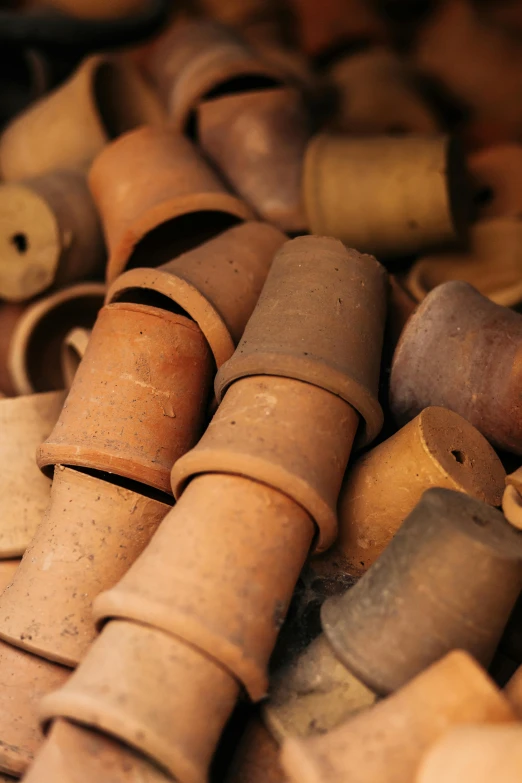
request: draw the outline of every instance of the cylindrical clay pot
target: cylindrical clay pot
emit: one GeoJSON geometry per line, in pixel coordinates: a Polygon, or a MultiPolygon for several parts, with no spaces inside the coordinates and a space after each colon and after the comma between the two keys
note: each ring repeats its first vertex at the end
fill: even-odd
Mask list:
{"type": "Polygon", "coordinates": [[[522,145],[511,143],[486,148],[475,153],[468,158],[468,162],[470,173],[473,178],[476,192],[475,198],[481,219],[500,217],[518,217],[522,211],[522,145]]]}
{"type": "Polygon", "coordinates": [[[331,134],[320,134],[310,141],[305,158],[303,180],[305,206],[310,229],[313,233],[333,236],[362,252],[385,256],[412,254],[431,247],[454,243],[462,236],[468,217],[469,198],[463,156],[455,141],[445,136],[419,136],[358,138],[331,134]]]}
{"type": "Polygon", "coordinates": [[[229,192],[189,140],[171,130],[149,127],[144,127],[124,135],[111,144],[96,159],[89,173],[89,184],[102,219],[109,253],[107,280],[109,284],[128,267],[158,266],[210,239],[236,223],[254,217],[248,206],[229,192]]]}
{"type": "Polygon", "coordinates": [[[202,428],[212,372],[212,360],[208,346],[199,328],[189,319],[146,305],[117,303],[106,306],[101,310],[61,415],[52,433],[39,450],[37,460],[41,468],[61,464],[107,471],[170,492],[170,471],[175,460],[194,445],[202,428]]]}
{"type": "Polygon", "coordinates": [[[163,124],[165,116],[157,98],[129,60],[120,57],[104,55],[91,57],[83,61],[79,68],[64,84],[35,103],[11,122],[0,138],[0,168],[4,180],[10,181],[34,177],[60,169],[86,170],[93,159],[111,139],[126,131],[143,124],[163,124]]]}
{"type": "Polygon", "coordinates": [[[62,375],[63,375],[65,387],[70,389],[79,365],[85,353],[90,336],[91,330],[79,327],[75,327],[66,335],[62,343],[61,354],[62,375]]]}
{"type": "Polygon", "coordinates": [[[519,356],[522,346],[522,315],[489,301],[465,282],[449,282],[435,288],[418,308],[405,327],[393,358],[390,383],[390,408],[397,421],[402,424],[411,419],[427,406],[434,405],[451,409],[468,420],[495,446],[518,454],[522,454],[522,408],[519,391],[521,383],[522,364],[519,356]]]}
{"type": "Polygon", "coordinates": [[[267,223],[249,221],[231,228],[196,248],[173,259],[157,269],[130,269],[115,279],[108,292],[106,302],[138,300],[154,292],[168,298],[191,316],[198,325],[209,343],[217,368],[232,355],[258,299],[275,253],[286,240],[286,236],[276,228],[267,223]]]}
{"type": "Polygon", "coordinates": [[[23,182],[0,184],[0,232],[2,236],[2,251],[0,255],[0,296],[11,301],[24,301],[52,286],[61,286],[101,272],[105,253],[100,221],[83,173],[74,171],[54,171],[23,182]]]}

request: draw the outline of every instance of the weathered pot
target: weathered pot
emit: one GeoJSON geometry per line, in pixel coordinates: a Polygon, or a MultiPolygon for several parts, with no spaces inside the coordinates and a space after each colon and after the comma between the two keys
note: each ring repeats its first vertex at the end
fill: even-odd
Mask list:
{"type": "Polygon", "coordinates": [[[217,368],[232,355],[258,299],[275,253],[287,237],[270,224],[250,221],[229,229],[191,251],[175,258],[157,269],[131,269],[116,278],[110,287],[106,299],[107,303],[143,298],[155,292],[171,300],[193,318],[208,340],[217,368]]]}
{"type": "Polygon", "coordinates": [[[28,306],[18,321],[11,337],[8,356],[8,369],[16,392],[23,395],[63,389],[65,385],[61,362],[61,349],[64,338],[73,327],[91,328],[103,303],[105,288],[102,283],[79,283],[49,295],[28,306]]]}
{"type": "Polygon", "coordinates": [[[96,635],[91,601],[102,591],[115,585],[146,546],[169,508],[167,504],[96,477],[58,465],[55,470],[50,503],[11,585],[0,596],[0,638],[47,659],[72,667],[77,665],[96,635]]]}
{"type": "Polygon", "coordinates": [[[26,307],[25,305],[5,302],[0,302],[0,392],[7,397],[16,396],[17,392],[10,375],[8,365],[8,359],[9,349],[13,332],[26,307]]]}
{"type": "Polygon", "coordinates": [[[457,242],[464,234],[470,207],[463,155],[455,140],[443,135],[393,137],[389,136],[361,138],[323,133],[314,137],[308,146],[304,164],[303,183],[305,207],[311,232],[333,236],[360,251],[385,256],[413,254],[430,248],[457,242]]]}
{"type": "Polygon", "coordinates": [[[371,442],[381,429],[383,417],[377,398],[377,393],[386,304],[386,272],[374,258],[344,248],[340,242],[327,237],[302,237],[286,243],[276,255],[257,305],[247,325],[242,339],[233,357],[221,367],[215,382],[216,395],[220,400],[230,384],[240,378],[256,375],[270,375],[290,377],[318,386],[340,396],[356,409],[361,416],[361,429],[358,440],[360,446],[371,442]]]}
{"type": "Polygon", "coordinates": [[[83,173],[74,171],[53,171],[31,180],[0,184],[0,232],[2,236],[2,252],[0,256],[0,296],[11,301],[27,300],[52,286],[62,286],[83,278],[88,278],[102,271],[105,253],[101,225],[83,173]]]}
{"type": "Polygon", "coordinates": [[[432,291],[418,308],[405,327],[393,358],[390,382],[390,409],[400,425],[407,422],[429,405],[445,407],[458,413],[469,421],[495,446],[518,454],[522,454],[522,410],[519,397],[522,367],[519,356],[522,346],[522,318],[520,314],[491,302],[467,283],[455,281],[443,284],[432,291]]]}
{"type": "Polygon", "coordinates": [[[61,356],[62,374],[64,379],[65,387],[70,389],[79,365],[85,353],[90,336],[91,330],[80,327],[75,327],[66,335],[62,343],[61,352],[61,356]]]}
{"type": "Polygon", "coordinates": [[[37,460],[40,468],[60,464],[106,471],[170,492],[170,471],[175,460],[194,445],[203,426],[212,372],[212,361],[207,344],[198,327],[189,319],[146,305],[115,303],[102,308],[60,417],[52,433],[38,451],[37,460]]]}
{"type": "Polygon", "coordinates": [[[96,158],[89,175],[89,184],[102,219],[109,252],[107,279],[109,284],[128,267],[159,266],[182,252],[193,248],[242,220],[253,218],[250,208],[229,192],[189,141],[171,130],[149,127],[143,127],[121,137],[110,145],[96,158]]]}
{"type": "Polygon", "coordinates": [[[473,178],[476,191],[476,201],[481,219],[499,217],[518,217],[522,211],[522,145],[514,143],[507,143],[477,151],[467,159],[470,172],[473,178]]]}
{"type": "Polygon", "coordinates": [[[116,56],[104,55],[87,58],[67,81],[32,105],[10,123],[0,138],[0,167],[4,181],[9,181],[35,177],[59,169],[73,169],[85,171],[93,159],[111,139],[126,131],[143,124],[163,124],[165,116],[156,96],[129,60],[116,56]]]}
{"type": "Polygon", "coordinates": [[[301,177],[303,161],[311,125],[300,90],[288,87],[280,87],[269,90],[257,90],[226,95],[202,102],[197,108],[197,135],[200,146],[239,195],[265,220],[276,225],[283,231],[301,233],[308,229],[301,197],[301,177]]]}
{"type": "Polygon", "coordinates": [[[156,629],[123,621],[111,621],[89,649],[83,661],[62,688],[43,699],[40,706],[40,714],[45,724],[54,717],[66,717],[77,723],[97,728],[139,750],[167,770],[179,783],[204,783],[215,746],[239,694],[239,684],[215,662],[179,639],[156,629]]]}

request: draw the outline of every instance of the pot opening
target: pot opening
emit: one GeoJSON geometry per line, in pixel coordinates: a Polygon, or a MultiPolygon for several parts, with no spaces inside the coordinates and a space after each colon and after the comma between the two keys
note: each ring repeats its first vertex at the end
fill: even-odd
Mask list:
{"type": "Polygon", "coordinates": [[[143,110],[142,101],[142,94],[138,81],[121,66],[114,62],[102,62],[95,71],[93,78],[93,86],[94,100],[98,110],[100,120],[108,137],[112,139],[147,122],[147,112],[143,110]]]}
{"type": "Polygon", "coordinates": [[[209,100],[237,93],[256,91],[270,89],[281,86],[282,81],[268,75],[252,73],[254,74],[246,74],[236,76],[222,82],[208,92],[203,95],[200,102],[204,100],[209,100]]]}
{"type": "Polygon", "coordinates": [[[190,314],[169,297],[159,292],[149,289],[135,287],[121,290],[116,293],[111,300],[111,303],[130,303],[151,306],[185,317],[190,320],[194,320],[190,314]]]}
{"type": "MultiPolygon", "coordinates": [[[[170,494],[137,481],[104,471],[84,467],[64,465],[70,469],[85,474],[106,482],[114,486],[129,490],[135,493],[170,506],[174,505],[174,499],[170,494]]],[[[54,466],[50,466],[51,472],[54,466]]]]}

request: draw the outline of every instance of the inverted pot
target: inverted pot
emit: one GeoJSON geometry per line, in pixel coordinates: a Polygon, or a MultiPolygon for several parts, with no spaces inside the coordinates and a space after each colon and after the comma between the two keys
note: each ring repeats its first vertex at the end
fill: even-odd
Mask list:
{"type": "Polygon", "coordinates": [[[474,181],[478,211],[481,219],[500,217],[518,217],[522,210],[522,145],[514,143],[505,143],[483,149],[476,152],[468,157],[468,165],[474,181]]]}

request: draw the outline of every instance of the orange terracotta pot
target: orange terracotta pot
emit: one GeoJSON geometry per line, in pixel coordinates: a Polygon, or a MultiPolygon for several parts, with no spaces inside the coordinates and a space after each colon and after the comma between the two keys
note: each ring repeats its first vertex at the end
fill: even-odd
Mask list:
{"type": "Polygon", "coordinates": [[[54,717],[66,717],[77,723],[97,728],[139,750],[163,767],[180,783],[203,783],[207,778],[208,767],[220,734],[238,696],[240,686],[229,674],[212,660],[178,639],[155,629],[123,621],[113,621],[107,625],[91,647],[82,663],[61,689],[43,699],[40,706],[40,714],[45,724],[54,717]]]}
{"type": "Polygon", "coordinates": [[[105,288],[101,283],[79,283],[49,295],[28,306],[18,321],[11,337],[8,356],[8,368],[16,393],[25,395],[61,389],[65,386],[61,363],[61,347],[65,337],[73,327],[91,328],[103,303],[105,288]]]}
{"type": "Polygon", "coordinates": [[[276,255],[260,298],[234,356],[221,367],[216,379],[215,388],[218,399],[222,399],[224,392],[237,379],[255,375],[285,376],[313,384],[341,397],[357,410],[362,419],[358,442],[360,446],[371,442],[381,429],[383,417],[377,398],[377,393],[386,304],[386,272],[373,258],[347,249],[338,241],[325,237],[302,237],[286,243],[276,255]]]}
{"type": "Polygon", "coordinates": [[[0,561],[0,595],[5,589],[11,582],[20,563],[20,559],[13,559],[11,560],[4,560],[0,561]]]}
{"type": "Polygon", "coordinates": [[[197,248],[173,259],[157,269],[131,269],[116,278],[107,294],[106,303],[144,298],[155,293],[163,295],[180,307],[194,319],[208,340],[217,368],[232,355],[258,299],[275,253],[286,239],[285,235],[269,223],[246,222],[227,230],[197,248]]]}
{"type": "Polygon", "coordinates": [[[194,445],[203,425],[212,371],[212,361],[207,344],[198,327],[187,318],[145,305],[117,303],[106,306],[101,310],[61,415],[52,433],[38,451],[37,460],[41,469],[59,464],[104,470],[170,492],[170,471],[174,461],[194,445]]]}
{"type": "Polygon", "coordinates": [[[65,83],[35,103],[10,123],[0,138],[0,167],[4,181],[10,181],[34,177],[59,169],[86,170],[93,159],[111,139],[126,131],[145,123],[162,125],[166,118],[157,98],[132,64],[123,57],[104,55],[87,58],[65,83]]]}
{"type": "Polygon", "coordinates": [[[26,305],[4,302],[0,302],[0,390],[6,397],[15,396],[17,392],[10,375],[8,365],[8,356],[12,335],[20,318],[26,308],[26,305]]]}
{"type": "Polygon", "coordinates": [[[145,127],[124,135],[110,145],[96,158],[89,175],[89,184],[102,219],[109,252],[107,279],[109,284],[128,267],[159,266],[183,252],[197,246],[238,222],[253,217],[249,207],[229,192],[189,141],[171,130],[149,127],[145,127]]]}
{"type": "Polygon", "coordinates": [[[480,219],[499,217],[518,217],[522,210],[522,145],[511,143],[507,143],[477,151],[468,158],[468,164],[476,190],[476,198],[480,219]]]}
{"type": "Polygon", "coordinates": [[[90,336],[91,330],[79,327],[75,327],[66,335],[62,343],[61,356],[62,373],[66,388],[70,389],[79,365],[85,353],[90,336]]]}

